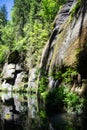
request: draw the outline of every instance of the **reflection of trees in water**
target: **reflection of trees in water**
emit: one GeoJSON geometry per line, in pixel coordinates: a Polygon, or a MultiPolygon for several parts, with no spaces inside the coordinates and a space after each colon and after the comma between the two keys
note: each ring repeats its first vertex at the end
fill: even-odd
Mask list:
{"type": "Polygon", "coordinates": [[[20,109],[17,108],[20,108],[20,103],[15,97],[15,99],[12,97],[8,98],[8,96],[3,96],[0,98],[1,100],[1,113],[0,111],[1,116],[2,128],[0,130],[18,130],[16,129],[21,130],[20,128],[20,124],[19,120],[20,116],[20,109]]]}
{"type": "MultiPolygon", "coordinates": [[[[38,111],[37,100],[37,96],[35,95],[30,95],[29,97],[28,95],[27,102],[27,115],[24,127],[24,130],[30,130],[34,129],[35,126],[35,122],[38,121],[37,116],[38,111]]],[[[38,124],[38,123],[37,122],[37,124],[38,124]]]]}
{"type": "Polygon", "coordinates": [[[46,114],[46,113],[43,107],[40,107],[40,103],[38,103],[37,96],[35,95],[21,95],[17,96],[18,95],[7,98],[6,98],[2,100],[2,98],[0,98],[0,119],[1,117],[0,124],[0,130],[71,130],[69,129],[76,130],[86,130],[87,128],[87,121],[86,117],[83,116],[83,118],[79,116],[80,117],[74,116],[76,115],[72,116],[67,114],[58,114],[47,117],[46,114]]]}
{"type": "MultiPolygon", "coordinates": [[[[14,121],[18,119],[16,118],[19,118],[19,112],[20,111],[16,110],[16,107],[15,102],[17,101],[14,101],[14,98],[8,98],[10,99],[5,99],[4,104],[3,102],[2,113],[2,119],[6,121],[7,119],[7,121],[12,120],[14,121]]],[[[18,107],[18,106],[17,105],[17,107],[18,107]]]]}
{"type": "Polygon", "coordinates": [[[39,106],[41,109],[40,104],[39,102],[38,104],[37,96],[33,95],[34,96],[28,97],[28,117],[25,125],[26,125],[24,130],[55,130],[53,129],[52,128],[51,122],[50,124],[49,122],[45,114],[46,114],[44,107],[42,111],[42,108],[40,111],[39,106]]]}
{"type": "Polygon", "coordinates": [[[55,130],[87,130],[87,115],[80,115],[80,116],[75,114],[71,114],[63,113],[62,114],[58,114],[50,116],[50,122],[51,122],[54,129],[55,130]]]}

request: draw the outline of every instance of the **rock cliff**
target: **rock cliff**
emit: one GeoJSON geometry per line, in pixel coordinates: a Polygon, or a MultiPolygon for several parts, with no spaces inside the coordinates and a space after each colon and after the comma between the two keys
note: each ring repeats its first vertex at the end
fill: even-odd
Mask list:
{"type": "MultiPolygon", "coordinates": [[[[54,21],[54,29],[51,35],[49,40],[44,49],[42,56],[41,63],[40,65],[42,70],[46,70],[48,74],[56,67],[58,71],[59,70],[64,66],[66,68],[70,67],[76,69],[79,74],[80,74],[82,79],[87,79],[87,44],[86,46],[87,42],[87,2],[86,0],[81,3],[79,4],[81,4],[78,8],[77,12],[73,12],[75,13],[73,17],[71,17],[72,10],[77,6],[78,1],[74,0],[68,0],[61,10],[58,13],[54,21]]],[[[56,81],[53,80],[51,76],[49,79],[49,83],[51,86],[51,88],[56,81]]]]}
{"type": "MultiPolygon", "coordinates": [[[[77,70],[78,74],[76,75],[80,75],[81,79],[82,80],[87,79],[87,33],[87,0],[83,0],[78,7],[78,1],[76,0],[67,0],[66,4],[60,9],[53,23],[54,27],[54,28],[48,41],[44,49],[41,60],[40,67],[41,69],[40,76],[42,75],[43,77],[43,71],[45,71],[47,75],[50,75],[50,72],[55,68],[57,68],[57,71],[61,70],[63,66],[64,71],[63,69],[64,73],[68,67],[73,68],[76,70],[77,70]],[[73,16],[72,17],[72,12],[74,13],[73,16]],[[78,8],[76,8],[77,5],[78,8]]],[[[12,90],[13,86],[14,88],[18,88],[20,86],[27,88],[34,88],[38,85],[35,83],[36,77],[36,66],[27,69],[28,65],[26,65],[26,63],[24,55],[20,54],[16,51],[10,54],[7,61],[4,66],[3,69],[1,76],[1,81],[2,87],[5,87],[10,89],[8,90],[12,90]]],[[[59,79],[54,80],[52,76],[48,76],[49,82],[49,87],[56,87],[60,84],[59,79]]],[[[74,87],[74,83],[76,82],[72,81],[74,82],[72,86],[73,89],[74,87]]]]}
{"type": "Polygon", "coordinates": [[[23,90],[24,88],[24,87],[26,83],[27,82],[23,82],[26,81],[26,77],[27,79],[26,74],[27,72],[24,66],[24,57],[23,55],[18,53],[18,51],[15,51],[11,53],[7,59],[7,62],[4,64],[2,73],[1,74],[2,79],[1,84],[1,88],[2,90],[6,90],[11,91],[17,89],[17,90],[20,89],[20,86],[23,90]]]}

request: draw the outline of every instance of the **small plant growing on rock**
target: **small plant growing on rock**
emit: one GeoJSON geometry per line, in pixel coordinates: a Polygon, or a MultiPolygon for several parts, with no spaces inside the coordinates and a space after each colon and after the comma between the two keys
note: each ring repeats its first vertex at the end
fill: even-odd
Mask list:
{"type": "Polygon", "coordinates": [[[67,94],[66,92],[66,95],[64,99],[64,104],[65,102],[66,109],[68,112],[72,112],[81,113],[83,106],[83,98],[80,99],[80,98],[77,94],[72,92],[68,92],[67,94]]]}
{"type": "Polygon", "coordinates": [[[65,83],[71,83],[73,80],[72,75],[73,77],[77,75],[77,71],[72,69],[73,68],[67,68],[66,72],[62,74],[62,77],[65,83]]]}
{"type": "Polygon", "coordinates": [[[77,2],[73,7],[70,12],[70,22],[72,19],[77,13],[81,5],[81,0],[77,0],[77,2]]]}
{"type": "Polygon", "coordinates": [[[39,92],[40,94],[46,91],[48,83],[48,78],[45,76],[44,76],[40,79],[39,84],[39,92]]]}

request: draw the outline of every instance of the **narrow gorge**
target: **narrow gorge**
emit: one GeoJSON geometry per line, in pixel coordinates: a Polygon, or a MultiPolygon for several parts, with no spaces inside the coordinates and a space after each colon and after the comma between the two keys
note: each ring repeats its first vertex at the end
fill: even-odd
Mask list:
{"type": "MultiPolygon", "coordinates": [[[[3,33],[0,44],[6,42],[6,46],[10,48],[7,52],[5,50],[3,57],[5,56],[5,60],[2,62],[1,60],[0,71],[0,91],[19,92],[24,92],[33,93],[37,94],[40,99],[43,103],[48,112],[49,109],[56,112],[67,112],[71,113],[75,112],[77,114],[82,114],[83,112],[87,112],[87,54],[87,0],[69,0],[61,2],[60,7],[56,8],[56,4],[54,1],[55,7],[49,5],[51,9],[50,10],[51,13],[55,12],[55,16],[52,14],[48,15],[44,10],[45,4],[46,1],[43,1],[42,8],[41,10],[39,3],[33,3],[29,5],[31,9],[26,10],[26,9],[24,13],[22,9],[20,16],[18,17],[16,8],[18,9],[17,5],[17,1],[15,2],[12,14],[13,16],[13,24],[12,26],[10,22],[6,27],[9,28],[9,37],[6,33],[5,30],[1,32],[3,33]],[[45,25],[47,22],[48,21],[48,25],[45,25]],[[8,44],[10,41],[10,45],[8,44]],[[21,21],[20,19],[21,16],[21,21]],[[13,26],[13,30],[12,29],[13,26]]],[[[28,6],[29,2],[21,3],[21,7],[24,4],[28,6]]]]}

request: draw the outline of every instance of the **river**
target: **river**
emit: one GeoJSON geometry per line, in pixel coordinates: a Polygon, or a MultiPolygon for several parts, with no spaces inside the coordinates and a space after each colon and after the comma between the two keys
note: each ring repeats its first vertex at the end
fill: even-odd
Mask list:
{"type": "Polygon", "coordinates": [[[48,115],[50,116],[47,116],[45,109],[42,107],[40,107],[40,103],[38,102],[37,97],[35,94],[20,93],[14,93],[8,92],[10,93],[4,93],[0,92],[0,130],[87,130],[87,119],[86,115],[84,116],[77,116],[74,114],[60,113],[62,114],[54,114],[53,112],[48,115]]]}

